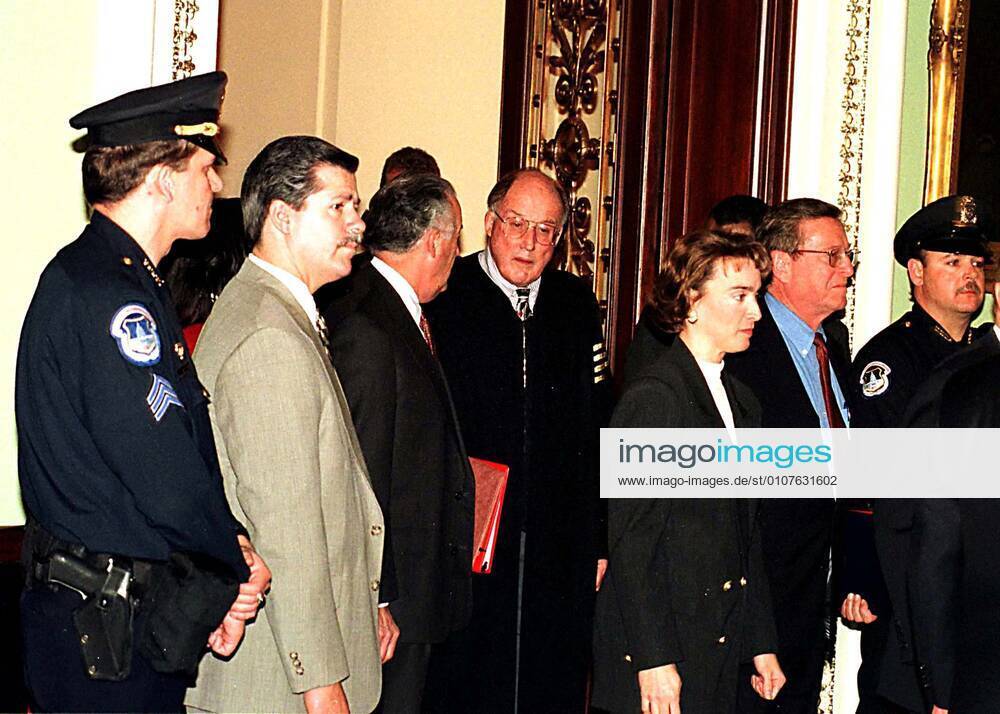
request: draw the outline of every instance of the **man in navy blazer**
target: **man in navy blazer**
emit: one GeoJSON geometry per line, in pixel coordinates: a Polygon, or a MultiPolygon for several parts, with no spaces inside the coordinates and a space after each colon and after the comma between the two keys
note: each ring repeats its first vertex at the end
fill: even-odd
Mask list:
{"type": "MultiPolygon", "coordinates": [[[[846,306],[846,288],[854,272],[854,257],[841,222],[841,210],[818,199],[802,198],[787,201],[769,211],[756,236],[770,251],[773,267],[772,278],[761,306],[762,317],[757,324],[748,351],[730,355],[726,363],[734,376],[751,388],[762,407],[762,427],[833,427],[846,425],[850,413],[845,398],[849,360],[846,328],[833,316],[846,306]]],[[[760,511],[764,564],[770,580],[778,637],[778,655],[788,680],[774,703],[762,701],[747,684],[741,694],[741,711],[767,711],[777,705],[778,711],[815,714],[828,639],[827,630],[831,625],[826,593],[834,517],[833,499],[763,499],[760,511]]]]}
{"type": "Polygon", "coordinates": [[[369,472],[386,521],[387,536],[380,591],[380,622],[395,622],[383,635],[383,650],[393,647],[391,631],[399,625],[395,656],[384,665],[381,713],[420,712],[431,647],[467,623],[471,613],[471,575],[474,504],[474,482],[444,374],[435,355],[433,340],[421,306],[444,290],[457,253],[463,213],[449,182],[430,174],[397,178],[378,191],[370,202],[365,243],[372,254],[358,257],[345,290],[335,283],[317,298],[329,326],[332,359],[344,388],[369,472]]]}

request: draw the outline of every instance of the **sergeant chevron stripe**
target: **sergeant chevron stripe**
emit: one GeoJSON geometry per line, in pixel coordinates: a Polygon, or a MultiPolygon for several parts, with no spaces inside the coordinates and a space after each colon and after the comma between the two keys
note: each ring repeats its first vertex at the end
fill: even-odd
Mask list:
{"type": "Polygon", "coordinates": [[[152,384],[146,400],[154,417],[157,422],[161,420],[171,405],[176,405],[183,408],[183,405],[174,389],[168,380],[156,374],[153,374],[152,384]]]}

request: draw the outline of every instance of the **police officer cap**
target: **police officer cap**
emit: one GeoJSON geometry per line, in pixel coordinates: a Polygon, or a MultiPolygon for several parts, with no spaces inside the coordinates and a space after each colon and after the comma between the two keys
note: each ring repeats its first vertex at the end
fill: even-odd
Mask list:
{"type": "Polygon", "coordinates": [[[990,255],[987,242],[992,240],[992,215],[989,206],[969,195],[955,195],[939,199],[920,209],[907,220],[896,234],[893,247],[896,261],[905,267],[909,259],[918,257],[920,249],[985,257],[990,255]]]}
{"type": "Polygon", "coordinates": [[[217,71],[165,84],[132,91],[89,108],[72,117],[69,123],[74,129],[87,129],[89,145],[108,147],[137,144],[159,140],[186,139],[212,153],[224,164],[226,159],[214,138],[219,132],[218,119],[227,79],[225,72],[217,71]]]}

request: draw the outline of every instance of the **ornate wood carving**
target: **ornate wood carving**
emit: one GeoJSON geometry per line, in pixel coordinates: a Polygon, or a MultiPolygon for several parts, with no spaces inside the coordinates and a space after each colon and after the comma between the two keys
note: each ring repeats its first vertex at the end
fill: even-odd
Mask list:
{"type": "Polygon", "coordinates": [[[602,306],[606,308],[612,237],[611,220],[617,88],[618,39],[607,40],[615,35],[618,19],[617,0],[539,0],[535,6],[533,21],[533,50],[529,72],[531,101],[528,111],[524,165],[535,165],[551,173],[569,194],[571,207],[563,238],[553,259],[559,266],[589,280],[602,306]]]}
{"type": "MultiPolygon", "coordinates": [[[[861,211],[861,183],[863,163],[869,49],[871,0],[847,0],[848,23],[847,30],[847,48],[842,82],[844,86],[841,123],[841,145],[840,154],[842,162],[838,178],[840,189],[838,193],[837,204],[843,212],[842,220],[851,248],[857,248],[859,235],[859,219],[861,211]]],[[[844,322],[853,334],[854,300],[854,291],[852,286],[848,291],[844,322]]]]}
{"type": "Polygon", "coordinates": [[[934,0],[931,12],[928,59],[929,81],[929,103],[927,157],[924,198],[927,203],[955,192],[959,134],[965,66],[964,59],[969,11],[969,0],[934,0]]]}
{"type": "Polygon", "coordinates": [[[198,38],[194,30],[194,20],[199,8],[197,0],[174,0],[174,19],[172,39],[172,81],[191,76],[197,68],[192,56],[192,50],[198,38]]]}

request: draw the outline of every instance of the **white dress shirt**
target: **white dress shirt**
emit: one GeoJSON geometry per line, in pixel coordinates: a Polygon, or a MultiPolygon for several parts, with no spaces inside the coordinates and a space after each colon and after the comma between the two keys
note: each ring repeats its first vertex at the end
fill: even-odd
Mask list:
{"type": "Polygon", "coordinates": [[[371,261],[372,266],[382,275],[398,295],[419,329],[422,310],[417,294],[414,289],[400,273],[377,257],[373,257],[371,261]]]}
{"type": "MultiPolygon", "coordinates": [[[[494,260],[488,246],[479,254],[479,261],[480,265],[489,278],[498,286],[511,302],[512,307],[516,313],[518,297],[516,291],[520,288],[504,278],[494,260]]],[[[541,277],[540,276],[526,286],[529,290],[528,301],[529,309],[533,312],[537,298],[541,277]]]]}
{"type": "Polygon", "coordinates": [[[296,301],[306,313],[311,323],[319,334],[318,319],[319,315],[314,298],[305,283],[297,277],[286,271],[266,261],[251,253],[248,257],[250,261],[276,278],[289,290],[296,301]]]}

